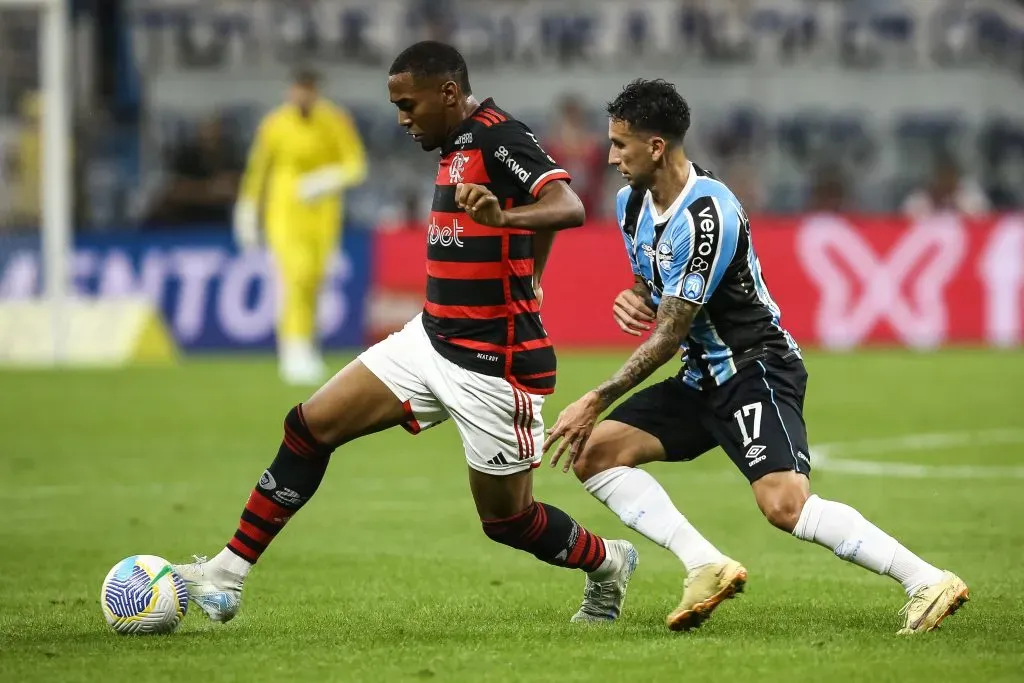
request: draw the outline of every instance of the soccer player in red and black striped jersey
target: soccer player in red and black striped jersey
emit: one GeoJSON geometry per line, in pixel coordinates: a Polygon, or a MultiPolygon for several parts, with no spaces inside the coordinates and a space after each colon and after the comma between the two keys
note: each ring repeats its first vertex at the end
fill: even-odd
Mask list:
{"type": "Polygon", "coordinates": [[[388,90],[400,124],[425,151],[439,151],[435,193],[425,232],[428,244],[426,300],[423,311],[398,332],[363,352],[310,398],[287,413],[279,453],[250,494],[236,531],[216,558],[175,567],[187,583],[191,598],[215,621],[228,621],[238,612],[244,578],[283,526],[319,487],[334,449],[361,436],[400,425],[414,434],[451,418],[461,435],[469,468],[470,487],[485,534],[492,540],[531,553],[546,563],[586,571],[587,591],[573,622],[617,619],[628,582],[637,562],[636,550],[626,540],[607,541],[587,530],[559,508],[533,500],[532,471],[540,462],[544,433],[541,407],[555,385],[555,352],[540,320],[540,278],[556,231],[583,224],[583,205],[569,186],[570,177],[541,147],[528,128],[489,99],[478,102],[471,92],[466,64],[456,48],[428,40],[409,47],[396,58],[389,72],[388,90]]]}

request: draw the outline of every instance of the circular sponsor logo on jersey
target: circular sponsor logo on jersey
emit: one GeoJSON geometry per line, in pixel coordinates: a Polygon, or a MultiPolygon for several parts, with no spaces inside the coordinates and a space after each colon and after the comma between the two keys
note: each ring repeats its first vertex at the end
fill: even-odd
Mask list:
{"type": "Polygon", "coordinates": [[[662,270],[667,272],[670,270],[673,260],[674,255],[670,243],[660,243],[657,248],[657,261],[659,266],[662,270]]]}
{"type": "Polygon", "coordinates": [[[682,291],[685,298],[693,300],[699,300],[705,291],[705,279],[700,273],[690,273],[683,279],[682,291]]]}

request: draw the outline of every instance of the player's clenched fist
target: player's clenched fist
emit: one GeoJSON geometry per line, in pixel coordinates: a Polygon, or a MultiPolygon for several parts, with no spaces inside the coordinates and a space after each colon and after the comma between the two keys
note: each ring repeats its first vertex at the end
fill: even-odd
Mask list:
{"type": "Polygon", "coordinates": [[[617,296],[613,304],[613,315],[616,322],[623,331],[634,336],[640,336],[643,332],[651,329],[650,325],[655,319],[655,313],[648,304],[645,298],[634,289],[625,289],[617,296]]]}
{"type": "Polygon", "coordinates": [[[455,197],[457,206],[465,210],[468,215],[479,224],[494,227],[503,227],[505,223],[504,213],[496,196],[483,185],[465,183],[461,183],[456,186],[456,193],[455,197]]]}

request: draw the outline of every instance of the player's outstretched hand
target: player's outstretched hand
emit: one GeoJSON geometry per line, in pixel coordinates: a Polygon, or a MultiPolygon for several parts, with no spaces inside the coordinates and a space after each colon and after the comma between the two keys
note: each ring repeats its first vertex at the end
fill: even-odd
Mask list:
{"type": "Polygon", "coordinates": [[[547,438],[541,450],[546,453],[561,437],[562,441],[550,462],[550,467],[555,467],[563,454],[568,450],[568,456],[563,463],[563,472],[568,472],[575,461],[579,459],[600,415],[599,398],[595,392],[591,391],[562,411],[553,426],[547,430],[547,438]]]}
{"type": "Polygon", "coordinates": [[[492,227],[504,227],[505,221],[505,215],[496,196],[483,185],[464,183],[459,183],[456,187],[456,205],[464,210],[472,219],[481,224],[492,227]]]}
{"type": "Polygon", "coordinates": [[[253,202],[239,200],[234,207],[232,228],[235,241],[240,250],[245,251],[253,250],[259,247],[260,241],[258,211],[253,202]]]}
{"type": "Polygon", "coordinates": [[[651,324],[655,319],[656,313],[648,306],[644,298],[632,289],[625,289],[617,296],[613,304],[613,315],[616,322],[622,331],[634,336],[641,336],[642,333],[651,329],[651,324]]]}

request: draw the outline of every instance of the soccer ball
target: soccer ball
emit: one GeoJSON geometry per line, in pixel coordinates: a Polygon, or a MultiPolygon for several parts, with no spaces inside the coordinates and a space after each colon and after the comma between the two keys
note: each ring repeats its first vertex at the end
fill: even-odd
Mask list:
{"type": "Polygon", "coordinates": [[[169,562],[161,557],[150,555],[137,555],[126,558],[115,565],[108,573],[103,583],[101,593],[101,603],[104,615],[109,625],[117,632],[123,634],[161,634],[173,632],[185,615],[188,607],[188,594],[184,580],[173,569],[169,562]]]}

